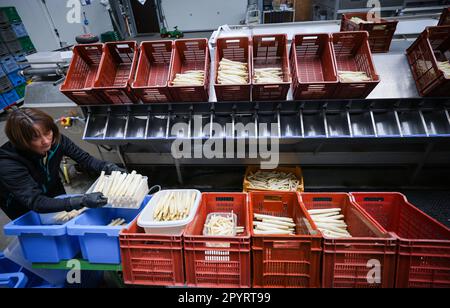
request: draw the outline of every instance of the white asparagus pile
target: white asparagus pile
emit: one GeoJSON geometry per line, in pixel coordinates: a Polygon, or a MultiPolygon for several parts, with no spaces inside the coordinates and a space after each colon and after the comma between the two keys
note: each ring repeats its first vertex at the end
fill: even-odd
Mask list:
{"type": "Polygon", "coordinates": [[[113,219],[110,224],[107,225],[109,226],[121,226],[126,225],[126,220],[122,218],[116,218],[118,219],[113,219]]]}
{"type": "Polygon", "coordinates": [[[205,76],[205,74],[203,70],[189,70],[182,73],[176,74],[176,75],[173,81],[172,80],[172,85],[177,86],[202,86],[204,82],[205,76]]]}
{"type": "Polygon", "coordinates": [[[307,210],[319,230],[325,235],[332,238],[346,238],[351,237],[350,233],[347,230],[347,225],[344,220],[344,215],[340,214],[342,210],[339,208],[332,208],[328,209],[317,209],[307,210]]]}
{"type": "Polygon", "coordinates": [[[223,57],[219,64],[218,75],[217,82],[222,85],[237,84],[248,84],[248,64],[236,61],[231,61],[223,57]]]}
{"type": "Polygon", "coordinates": [[[272,190],[281,191],[296,191],[300,183],[294,174],[276,171],[262,171],[260,170],[255,173],[250,174],[247,178],[247,181],[250,183],[249,188],[258,189],[272,190]]]}
{"type": "Polygon", "coordinates": [[[370,81],[372,80],[365,72],[361,71],[339,71],[338,74],[339,78],[341,82],[361,82],[370,81]]]}
{"type": "Polygon", "coordinates": [[[258,68],[260,69],[255,69],[254,80],[255,83],[282,83],[283,81],[282,77],[283,75],[281,68],[258,68]]]}
{"type": "Polygon", "coordinates": [[[366,20],[364,20],[358,17],[351,17],[351,21],[357,24],[370,24],[374,23],[374,21],[366,20]]]}
{"type": "Polygon", "coordinates": [[[61,224],[66,222],[78,216],[84,212],[88,208],[83,208],[79,210],[73,210],[69,212],[61,212],[55,215],[53,218],[56,224],[61,224]]]}
{"type": "Polygon", "coordinates": [[[153,219],[156,221],[169,221],[182,220],[188,217],[193,206],[196,198],[196,193],[187,191],[183,192],[184,191],[168,191],[164,192],[165,191],[158,193],[155,208],[153,214],[153,219]]]}
{"type": "Polygon", "coordinates": [[[438,67],[444,74],[447,78],[450,78],[450,62],[448,61],[440,62],[439,60],[437,63],[438,67]]]}
{"type": "Polygon", "coordinates": [[[254,228],[254,234],[262,235],[264,234],[287,235],[295,235],[295,224],[292,218],[286,217],[281,217],[268,215],[260,214],[255,213],[253,222],[254,228]]]}
{"type": "Polygon", "coordinates": [[[92,192],[101,192],[104,196],[108,198],[108,203],[114,207],[127,207],[136,208],[140,206],[140,203],[148,192],[149,191],[147,179],[135,171],[129,174],[125,173],[121,173],[118,171],[113,171],[110,176],[105,175],[105,172],[102,172],[95,187],[92,192]]]}
{"type": "Polygon", "coordinates": [[[235,236],[237,232],[236,231],[236,218],[235,214],[231,213],[212,213],[208,215],[208,216],[204,226],[204,235],[219,236],[235,236]]]}

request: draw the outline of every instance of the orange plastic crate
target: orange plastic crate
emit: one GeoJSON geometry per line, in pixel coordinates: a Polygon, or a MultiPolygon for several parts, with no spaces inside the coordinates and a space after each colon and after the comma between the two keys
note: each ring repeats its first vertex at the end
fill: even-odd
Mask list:
{"type": "Polygon", "coordinates": [[[172,56],[172,41],[150,41],[146,42],[142,42],[140,48],[140,53],[136,73],[135,80],[132,85],[132,90],[144,103],[163,102],[169,102],[172,100],[168,86],[168,81],[170,69],[170,65],[172,56]]]}
{"type": "Polygon", "coordinates": [[[103,53],[98,73],[95,81],[94,88],[104,100],[110,104],[123,104],[136,103],[138,100],[136,96],[131,92],[131,84],[134,78],[135,74],[137,58],[137,53],[136,42],[132,41],[128,42],[110,42],[105,44],[103,48],[103,53]]]}
{"type": "Polygon", "coordinates": [[[329,34],[298,34],[294,36],[291,47],[291,58],[290,62],[292,74],[293,94],[295,100],[308,99],[321,99],[332,98],[338,83],[335,60],[332,49],[331,42],[331,38],[329,34]]]}
{"type": "Polygon", "coordinates": [[[396,270],[396,281],[395,286],[399,288],[415,287],[424,288],[450,288],[450,229],[424,213],[408,202],[405,196],[399,193],[375,193],[350,193],[358,205],[364,210],[386,230],[395,234],[398,238],[398,246],[396,270]]]}
{"type": "Polygon", "coordinates": [[[397,27],[398,21],[390,21],[380,18],[376,18],[375,14],[370,12],[362,12],[358,13],[350,13],[342,14],[341,26],[340,30],[341,32],[348,31],[367,31],[369,34],[369,43],[372,53],[384,53],[389,52],[391,42],[397,27]],[[350,20],[353,17],[358,17],[366,21],[370,18],[375,23],[363,23],[357,24],[350,20]]]}
{"type": "Polygon", "coordinates": [[[210,57],[207,39],[182,39],[180,40],[175,40],[170,72],[169,84],[169,88],[172,98],[176,102],[207,102],[209,98],[210,57]],[[197,86],[174,86],[172,83],[178,73],[183,73],[189,70],[203,70],[205,73],[205,77],[203,85],[197,86]]]}
{"type": "MultiPolygon", "coordinates": [[[[352,238],[330,238],[323,234],[322,287],[329,288],[359,288],[363,287],[368,288],[376,287],[393,288],[395,279],[395,272],[396,250],[397,246],[396,239],[378,226],[359,207],[352,203],[351,195],[344,193],[300,193],[302,203],[307,210],[316,209],[341,208],[341,213],[344,217],[348,232],[352,235],[352,238]],[[373,280],[369,281],[367,277],[374,278],[370,272],[373,268],[368,266],[370,260],[376,260],[380,266],[380,281],[373,280]]],[[[312,227],[316,227],[315,222],[312,227]]]]}
{"type": "Polygon", "coordinates": [[[251,249],[247,197],[246,193],[202,193],[202,202],[194,219],[185,230],[184,237],[185,260],[186,270],[186,282],[188,286],[198,287],[245,288],[251,287],[251,278],[250,274],[251,264],[251,249]],[[220,236],[203,236],[203,229],[207,215],[216,212],[233,213],[237,215],[237,225],[245,227],[244,233],[228,237],[220,236]]]}
{"type": "Polygon", "coordinates": [[[279,83],[262,84],[256,83],[252,79],[252,100],[257,101],[285,100],[291,84],[291,75],[289,63],[289,58],[287,45],[288,41],[286,34],[270,34],[266,35],[254,35],[252,38],[252,64],[252,78],[254,77],[255,69],[264,68],[281,68],[283,75],[282,77],[283,81],[279,83]]]}
{"type": "Polygon", "coordinates": [[[218,101],[250,101],[251,97],[251,81],[252,51],[249,37],[229,37],[227,38],[218,38],[216,42],[215,55],[215,73],[214,84],[217,100],[218,101]],[[229,60],[241,62],[247,64],[248,72],[248,84],[225,85],[219,84],[217,80],[219,64],[223,57],[229,60]]]}
{"type": "Polygon", "coordinates": [[[122,230],[119,236],[122,262],[123,277],[125,284],[142,285],[171,286],[183,286],[185,282],[184,270],[182,234],[176,235],[156,235],[146,234],[143,228],[138,227],[136,218],[129,228],[122,230]]]}
{"type": "Polygon", "coordinates": [[[249,192],[249,199],[250,225],[252,236],[253,272],[253,287],[278,288],[320,287],[321,235],[313,226],[304,208],[300,206],[300,199],[296,192],[249,192]],[[253,217],[254,213],[293,218],[296,225],[296,235],[255,235],[253,231],[253,217]]]}
{"type": "Polygon", "coordinates": [[[79,105],[94,105],[106,102],[93,89],[96,77],[101,61],[103,44],[88,44],[84,45],[78,45],[73,48],[73,57],[64,82],[60,88],[61,92],[79,105]]]}
{"type": "Polygon", "coordinates": [[[449,60],[446,55],[450,50],[450,26],[427,27],[416,40],[407,50],[406,52],[414,80],[420,96],[450,96],[450,77],[445,75],[437,66],[437,61],[445,61],[449,60]]]}

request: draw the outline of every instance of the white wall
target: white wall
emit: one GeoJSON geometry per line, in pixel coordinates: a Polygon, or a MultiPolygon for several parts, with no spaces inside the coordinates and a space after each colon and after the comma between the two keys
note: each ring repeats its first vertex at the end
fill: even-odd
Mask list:
{"type": "MultiPolygon", "coordinates": [[[[26,28],[33,43],[38,51],[50,51],[60,48],[59,42],[53,30],[41,0],[0,0],[0,6],[15,6],[26,28]]],[[[46,0],[49,10],[62,41],[68,44],[75,44],[75,39],[76,35],[83,34],[83,23],[68,24],[66,17],[70,9],[66,7],[67,0],[46,0]]],[[[99,0],[92,0],[91,6],[82,7],[85,11],[88,19],[90,23],[89,28],[92,33],[98,35],[102,33],[113,29],[109,15],[99,0]]]]}
{"type": "Polygon", "coordinates": [[[247,4],[247,0],[162,0],[162,6],[170,31],[174,26],[178,26],[181,31],[191,31],[214,30],[220,26],[225,24],[234,25],[239,24],[240,21],[245,19],[247,4]]]}

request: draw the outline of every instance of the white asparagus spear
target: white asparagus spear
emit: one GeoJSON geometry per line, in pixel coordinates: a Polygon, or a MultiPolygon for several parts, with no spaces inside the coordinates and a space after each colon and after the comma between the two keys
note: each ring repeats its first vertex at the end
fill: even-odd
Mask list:
{"type": "Polygon", "coordinates": [[[288,217],[283,217],[273,216],[269,215],[261,214],[254,213],[254,217],[258,219],[262,219],[266,218],[270,219],[284,221],[293,223],[293,219],[288,217]]]}
{"type": "Polygon", "coordinates": [[[331,208],[327,209],[318,209],[308,210],[309,215],[310,214],[314,214],[327,213],[337,212],[341,212],[341,208],[331,208]]]}

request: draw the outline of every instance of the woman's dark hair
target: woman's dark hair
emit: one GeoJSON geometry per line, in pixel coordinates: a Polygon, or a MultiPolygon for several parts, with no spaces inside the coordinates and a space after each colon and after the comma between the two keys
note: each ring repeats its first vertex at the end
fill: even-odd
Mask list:
{"type": "Polygon", "coordinates": [[[40,137],[40,133],[36,126],[37,125],[41,126],[45,132],[52,131],[53,133],[53,144],[59,142],[60,138],[60,133],[58,128],[51,116],[42,111],[37,109],[24,108],[14,110],[9,116],[6,123],[5,132],[11,143],[17,148],[24,150],[32,150],[31,143],[34,138],[40,137]]]}

